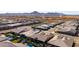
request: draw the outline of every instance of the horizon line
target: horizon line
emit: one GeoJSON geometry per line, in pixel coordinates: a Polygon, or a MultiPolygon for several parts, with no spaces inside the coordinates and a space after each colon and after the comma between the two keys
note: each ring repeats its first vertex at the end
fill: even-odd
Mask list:
{"type": "MultiPolygon", "coordinates": [[[[41,11],[37,11],[35,12],[42,13],[59,13],[71,15],[79,15],[79,11],[49,11],[45,12],[41,11]]],[[[0,12],[0,14],[4,14],[15,13],[31,13],[36,11],[31,11],[25,12],[26,11],[22,12],[18,11],[20,12],[15,11],[11,11],[13,12],[9,11],[7,12],[0,12]]]]}

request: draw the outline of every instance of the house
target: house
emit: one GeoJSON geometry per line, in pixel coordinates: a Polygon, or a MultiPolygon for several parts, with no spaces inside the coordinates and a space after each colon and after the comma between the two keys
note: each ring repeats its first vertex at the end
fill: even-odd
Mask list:
{"type": "Polygon", "coordinates": [[[40,32],[40,30],[35,29],[31,29],[31,30],[20,33],[30,37],[33,35],[34,35],[40,32]]]}
{"type": "Polygon", "coordinates": [[[69,27],[65,27],[58,30],[58,33],[61,33],[71,35],[76,35],[76,27],[67,26],[69,27]]]}
{"type": "Polygon", "coordinates": [[[26,26],[24,27],[18,27],[14,29],[10,30],[13,32],[19,33],[26,32],[32,29],[30,26],[26,26]]]}
{"type": "Polygon", "coordinates": [[[55,36],[51,33],[47,31],[43,31],[39,33],[33,35],[32,38],[36,39],[40,41],[45,42],[49,41],[50,39],[54,37],[55,36]]]}
{"type": "Polygon", "coordinates": [[[75,36],[77,31],[76,30],[77,26],[76,22],[75,22],[68,21],[64,23],[55,27],[57,30],[56,32],[69,35],[75,36]]]}
{"type": "Polygon", "coordinates": [[[0,47],[18,47],[15,45],[10,42],[0,42],[0,47]]]}
{"type": "Polygon", "coordinates": [[[47,30],[51,28],[49,26],[44,24],[45,25],[41,25],[33,28],[37,29],[42,30],[47,30]]]}
{"type": "Polygon", "coordinates": [[[74,40],[75,39],[71,36],[61,34],[57,34],[59,35],[56,35],[51,39],[48,41],[48,43],[56,46],[63,47],[72,47],[74,40]]]}
{"type": "Polygon", "coordinates": [[[48,27],[40,26],[38,26],[34,29],[44,30],[48,30],[48,27]]]}

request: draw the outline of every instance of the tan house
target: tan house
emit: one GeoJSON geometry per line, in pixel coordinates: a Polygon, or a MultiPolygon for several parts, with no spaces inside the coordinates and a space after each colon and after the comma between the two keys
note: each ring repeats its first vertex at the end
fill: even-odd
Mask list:
{"type": "Polygon", "coordinates": [[[17,46],[9,42],[0,42],[0,47],[17,47],[17,46]]]}
{"type": "Polygon", "coordinates": [[[61,34],[54,36],[50,41],[49,39],[48,43],[54,45],[61,47],[72,47],[74,40],[74,38],[73,37],[61,34]]]}
{"type": "Polygon", "coordinates": [[[33,35],[35,35],[35,34],[40,32],[40,30],[36,30],[32,29],[31,30],[21,33],[22,34],[23,34],[30,37],[33,35]]]}
{"type": "Polygon", "coordinates": [[[32,38],[36,39],[40,41],[46,42],[55,36],[51,33],[46,31],[43,31],[39,33],[32,36],[32,38]]]}

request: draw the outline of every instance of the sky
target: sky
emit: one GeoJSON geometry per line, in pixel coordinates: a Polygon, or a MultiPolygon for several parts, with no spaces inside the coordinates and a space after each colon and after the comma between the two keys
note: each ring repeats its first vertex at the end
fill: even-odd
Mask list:
{"type": "Polygon", "coordinates": [[[0,13],[22,13],[35,11],[42,12],[62,12],[68,14],[79,14],[79,0],[0,0],[0,13]]]}

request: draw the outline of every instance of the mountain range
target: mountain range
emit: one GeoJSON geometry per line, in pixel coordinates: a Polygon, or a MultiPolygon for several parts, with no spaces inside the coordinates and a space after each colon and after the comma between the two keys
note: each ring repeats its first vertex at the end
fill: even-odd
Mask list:
{"type": "Polygon", "coordinates": [[[60,13],[53,12],[51,13],[52,12],[44,13],[40,13],[36,11],[34,11],[30,13],[8,13],[0,14],[0,16],[62,16],[66,14],[60,13]]]}

